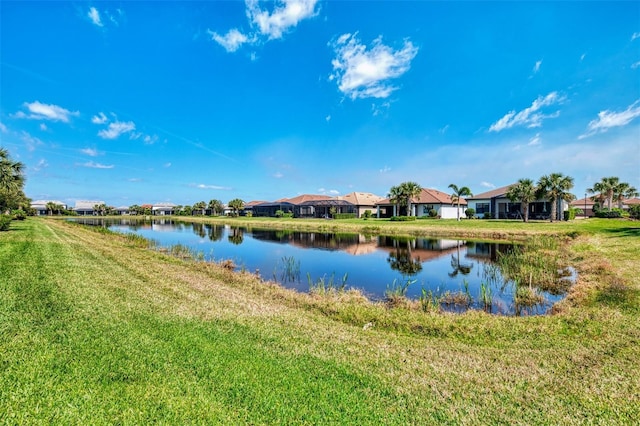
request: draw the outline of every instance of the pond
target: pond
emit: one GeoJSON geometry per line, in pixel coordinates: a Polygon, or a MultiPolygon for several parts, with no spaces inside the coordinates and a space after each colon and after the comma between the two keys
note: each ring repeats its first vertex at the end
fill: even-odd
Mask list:
{"type": "MultiPolygon", "coordinates": [[[[185,246],[207,261],[231,260],[237,269],[258,273],[263,279],[276,281],[285,287],[305,292],[313,288],[356,288],[371,300],[382,300],[389,294],[402,294],[414,299],[429,297],[445,311],[460,312],[470,309],[483,309],[492,313],[504,315],[542,315],[565,295],[537,290],[542,299],[539,303],[522,306],[515,303],[516,284],[510,280],[504,279],[495,261],[499,255],[513,249],[512,244],[446,239],[422,238],[317,232],[307,232],[239,227],[228,225],[177,222],[169,219],[147,220],[116,219],[76,219],[83,224],[104,226],[116,232],[134,233],[156,242],[160,247],[185,246]]],[[[575,278],[570,273],[567,279],[575,278]]]]}

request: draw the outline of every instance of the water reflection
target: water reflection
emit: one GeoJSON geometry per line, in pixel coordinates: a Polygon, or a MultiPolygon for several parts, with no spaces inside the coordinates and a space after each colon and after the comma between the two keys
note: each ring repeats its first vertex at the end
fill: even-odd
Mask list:
{"type": "Polygon", "coordinates": [[[417,299],[427,294],[446,311],[461,312],[467,309],[484,309],[492,313],[508,315],[525,315],[542,314],[565,293],[573,278],[571,274],[567,277],[567,285],[559,290],[537,289],[544,296],[542,301],[532,306],[523,306],[516,303],[516,283],[504,279],[495,261],[499,255],[512,249],[512,245],[449,239],[417,238],[317,232],[307,232],[235,227],[228,225],[174,222],[170,219],[148,220],[108,220],[96,218],[76,220],[88,224],[109,227],[115,231],[136,233],[155,241],[161,246],[182,245],[202,254],[207,261],[231,260],[240,269],[256,271],[265,279],[278,281],[284,286],[301,291],[308,291],[311,283],[328,281],[359,289],[372,299],[383,299],[389,288],[397,283],[405,287],[407,297],[417,299]]]}

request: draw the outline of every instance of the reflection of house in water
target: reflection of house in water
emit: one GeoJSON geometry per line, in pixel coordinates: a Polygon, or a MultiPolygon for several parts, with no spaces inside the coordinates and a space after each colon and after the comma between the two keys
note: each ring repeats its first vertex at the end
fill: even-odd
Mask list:
{"type": "Polygon", "coordinates": [[[441,257],[447,255],[456,253],[458,249],[466,245],[466,241],[458,240],[436,239],[414,238],[404,238],[385,236],[380,236],[378,239],[378,247],[390,253],[399,249],[408,250],[412,253],[412,258],[424,261],[441,257]]]}
{"type": "Polygon", "coordinates": [[[483,261],[487,261],[496,262],[499,253],[506,253],[513,248],[513,244],[506,244],[486,242],[469,242],[467,245],[467,252],[466,257],[467,257],[483,261]]]}

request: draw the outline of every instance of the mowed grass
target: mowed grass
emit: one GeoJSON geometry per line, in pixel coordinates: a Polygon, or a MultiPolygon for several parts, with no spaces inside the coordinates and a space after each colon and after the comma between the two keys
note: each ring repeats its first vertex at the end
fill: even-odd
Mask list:
{"type": "MultiPolygon", "coordinates": [[[[580,271],[580,281],[552,316],[524,318],[497,317],[474,311],[463,315],[436,314],[369,303],[356,295],[315,296],[290,292],[247,274],[234,274],[219,266],[178,259],[141,247],[138,242],[54,220],[31,219],[13,223],[9,232],[0,233],[0,421],[6,424],[200,423],[215,424],[435,424],[515,424],[633,424],[640,416],[640,309],[638,222],[599,221],[565,224],[532,224],[531,228],[480,221],[414,224],[509,239],[514,235],[552,234],[567,242],[572,261],[580,271]]],[[[429,231],[403,227],[412,233],[429,231]]],[[[348,229],[362,225],[347,222],[348,229]]]]}

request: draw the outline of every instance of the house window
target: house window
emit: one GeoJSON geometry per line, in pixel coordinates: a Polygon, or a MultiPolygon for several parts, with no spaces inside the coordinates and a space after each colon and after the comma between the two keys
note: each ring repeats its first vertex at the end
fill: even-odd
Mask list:
{"type": "Polygon", "coordinates": [[[476,209],[475,209],[477,214],[483,214],[487,212],[490,212],[490,203],[477,203],[476,205],[476,209]]]}
{"type": "Polygon", "coordinates": [[[428,215],[430,210],[434,209],[433,205],[424,205],[423,208],[423,215],[428,215]]]}

